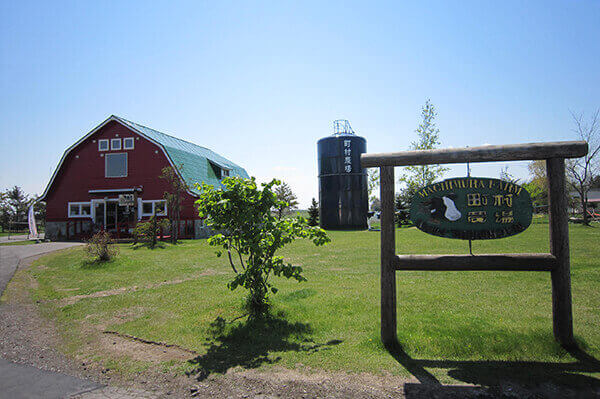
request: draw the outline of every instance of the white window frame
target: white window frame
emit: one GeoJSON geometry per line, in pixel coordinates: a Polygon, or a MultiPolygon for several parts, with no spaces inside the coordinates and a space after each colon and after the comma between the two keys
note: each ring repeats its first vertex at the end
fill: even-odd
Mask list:
{"type": "Polygon", "coordinates": [[[133,150],[135,145],[135,141],[134,137],[127,137],[123,138],[123,149],[126,150],[133,150]],[[131,144],[129,147],[127,144],[129,141],[131,144]]]}
{"type": "Polygon", "coordinates": [[[109,151],[110,149],[110,143],[108,139],[101,139],[99,140],[98,141],[98,151],[109,151]],[[106,148],[104,149],[102,149],[102,144],[106,144],[106,148]]]}
{"type": "Polygon", "coordinates": [[[71,218],[92,218],[93,216],[93,212],[92,203],[90,202],[68,202],[68,217],[71,218]],[[73,205],[78,207],[78,213],[77,215],[71,214],[71,206],[73,205]],[[86,205],[89,207],[89,212],[87,215],[83,215],[82,212],[82,206],[83,206],[86,205]]]}
{"type": "Polygon", "coordinates": [[[109,141],[111,142],[110,144],[111,150],[120,150],[122,149],[121,138],[114,138],[109,141]],[[118,142],[118,146],[114,144],[118,142]]]}
{"type": "Polygon", "coordinates": [[[119,153],[112,153],[106,154],[105,159],[105,178],[118,178],[127,177],[128,175],[128,157],[126,152],[123,152],[119,153]],[[125,175],[119,176],[107,176],[108,163],[108,159],[110,156],[117,155],[121,155],[124,154],[125,156],[126,163],[125,168],[125,175]]]}
{"type": "Polygon", "coordinates": [[[164,207],[165,211],[162,213],[157,213],[156,216],[167,216],[168,210],[167,212],[167,207],[166,200],[162,199],[158,200],[142,200],[140,206],[141,212],[141,216],[144,217],[146,216],[149,217],[153,216],[156,208],[156,203],[164,203],[164,207]],[[150,213],[144,213],[143,209],[143,205],[145,204],[149,204],[150,202],[152,205],[152,212],[150,213]]]}

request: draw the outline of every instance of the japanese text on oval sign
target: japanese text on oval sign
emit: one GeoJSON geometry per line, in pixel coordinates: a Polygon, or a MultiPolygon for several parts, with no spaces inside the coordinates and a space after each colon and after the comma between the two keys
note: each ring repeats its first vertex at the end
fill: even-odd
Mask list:
{"type": "Polygon", "coordinates": [[[533,210],[529,193],[523,188],[513,183],[496,179],[484,178],[455,178],[436,183],[418,190],[412,200],[411,207],[411,220],[420,229],[425,232],[442,237],[464,239],[487,239],[502,238],[522,232],[530,225],[533,210]]]}

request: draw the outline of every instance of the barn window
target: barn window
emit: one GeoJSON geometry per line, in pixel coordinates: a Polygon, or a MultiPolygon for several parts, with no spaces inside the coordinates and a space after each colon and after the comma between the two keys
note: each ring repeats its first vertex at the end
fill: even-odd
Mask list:
{"type": "Polygon", "coordinates": [[[80,208],[78,204],[70,204],[69,207],[69,216],[71,217],[75,216],[79,216],[80,208]]]}
{"type": "Polygon", "coordinates": [[[127,153],[119,153],[115,154],[106,154],[105,161],[105,177],[109,178],[114,177],[127,177],[127,153]]]}
{"type": "Polygon", "coordinates": [[[117,139],[111,139],[111,150],[120,150],[121,148],[121,139],[119,138],[115,138],[117,139]]]}
{"type": "Polygon", "coordinates": [[[143,204],[143,212],[141,212],[145,215],[153,215],[153,202],[148,201],[144,201],[143,204]]]}
{"type": "Polygon", "coordinates": [[[107,139],[102,139],[98,141],[98,150],[101,151],[108,151],[109,149],[109,140],[107,139]]]}
{"type": "Polygon", "coordinates": [[[226,169],[214,163],[210,162],[209,162],[211,166],[214,173],[218,179],[222,179],[229,176],[231,174],[230,173],[229,169],[226,169]]]}
{"type": "Polygon", "coordinates": [[[68,216],[71,217],[83,217],[83,218],[91,216],[91,204],[88,202],[69,202],[68,207],[68,216]]]}
{"type": "Polygon", "coordinates": [[[154,210],[157,215],[166,215],[166,202],[164,201],[158,201],[154,203],[154,210]]]}
{"type": "Polygon", "coordinates": [[[132,137],[128,137],[123,139],[123,148],[126,150],[134,149],[134,138],[132,137]]]}
{"type": "Polygon", "coordinates": [[[143,200],[142,203],[142,216],[152,216],[155,214],[158,216],[167,216],[166,201],[164,200],[143,200]]]}

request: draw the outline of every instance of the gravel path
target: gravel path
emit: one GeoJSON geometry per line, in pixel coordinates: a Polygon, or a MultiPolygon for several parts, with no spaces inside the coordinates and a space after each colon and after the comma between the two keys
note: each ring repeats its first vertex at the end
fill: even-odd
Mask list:
{"type": "MultiPolygon", "coordinates": [[[[99,388],[100,384],[60,372],[67,369],[69,362],[60,354],[48,344],[52,337],[47,330],[47,324],[36,318],[21,317],[24,313],[37,315],[31,304],[14,304],[0,304],[0,385],[1,389],[0,398],[61,398],[99,388]],[[30,307],[26,313],[17,307],[30,307]]],[[[0,246],[0,296],[12,277],[20,261],[25,258],[57,250],[79,245],[75,243],[45,243],[32,245],[14,246],[0,246]]]]}

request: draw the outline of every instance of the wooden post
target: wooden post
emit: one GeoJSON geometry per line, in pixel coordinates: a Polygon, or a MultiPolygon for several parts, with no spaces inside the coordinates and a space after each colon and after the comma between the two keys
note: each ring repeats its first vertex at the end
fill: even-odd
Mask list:
{"type": "Polygon", "coordinates": [[[393,166],[380,167],[381,216],[381,338],[385,346],[394,345],[397,341],[396,328],[397,330],[396,307],[395,252],[394,199],[395,193],[394,168],[393,166]]]}
{"type": "Polygon", "coordinates": [[[563,158],[551,158],[546,160],[549,198],[549,214],[550,248],[551,254],[557,258],[557,267],[551,272],[552,288],[553,328],[555,339],[567,348],[576,346],[573,335],[573,324],[571,290],[570,271],[570,263],[567,206],[568,207],[565,189],[565,164],[563,158]]]}

